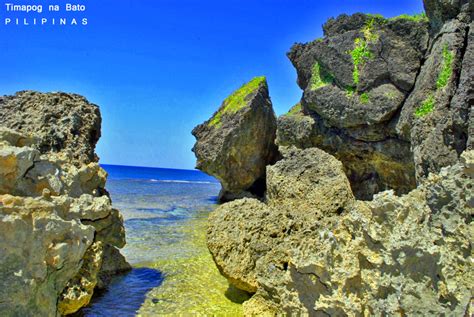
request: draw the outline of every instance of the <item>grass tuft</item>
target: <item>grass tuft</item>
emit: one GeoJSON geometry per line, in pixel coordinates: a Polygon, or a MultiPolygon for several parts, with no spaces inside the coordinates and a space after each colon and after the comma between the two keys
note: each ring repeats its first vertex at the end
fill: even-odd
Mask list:
{"type": "Polygon", "coordinates": [[[354,42],[354,49],[348,53],[351,55],[354,67],[353,72],[353,83],[357,86],[359,82],[359,66],[363,65],[366,61],[373,58],[373,54],[369,49],[368,45],[378,40],[378,35],[374,32],[374,28],[376,23],[376,19],[377,18],[373,17],[367,21],[362,31],[364,36],[361,38],[356,38],[354,42]]]}
{"type": "Polygon", "coordinates": [[[444,88],[448,83],[451,76],[453,72],[453,62],[454,56],[453,52],[449,51],[447,44],[445,44],[443,48],[443,54],[442,69],[439,75],[437,80],[436,85],[438,89],[444,88]]]}
{"type": "Polygon", "coordinates": [[[286,116],[294,116],[300,114],[302,111],[302,107],[300,102],[299,102],[293,106],[285,115],[286,116]]]}
{"type": "Polygon", "coordinates": [[[391,20],[400,20],[400,19],[413,21],[416,22],[424,22],[428,21],[428,17],[427,17],[425,12],[423,12],[421,13],[412,15],[404,14],[394,17],[388,19],[391,20]]]}
{"type": "Polygon", "coordinates": [[[334,77],[328,72],[323,69],[317,61],[313,66],[312,68],[312,72],[310,82],[310,86],[311,90],[315,90],[317,89],[325,86],[332,83],[334,81],[334,77]]]}
{"type": "Polygon", "coordinates": [[[208,125],[212,127],[213,126],[219,127],[221,124],[221,119],[224,114],[235,113],[246,106],[247,103],[245,99],[247,96],[257,90],[260,86],[260,85],[266,81],[266,78],[263,76],[253,78],[250,82],[245,84],[235,91],[228,97],[224,100],[223,104],[217,113],[213,117],[210,121],[208,125]]]}
{"type": "Polygon", "coordinates": [[[415,116],[418,117],[422,117],[430,113],[434,110],[435,103],[435,99],[433,95],[430,95],[429,97],[422,102],[421,106],[416,109],[415,112],[415,116]]]}
{"type": "Polygon", "coordinates": [[[365,92],[361,94],[359,98],[360,98],[360,102],[363,104],[367,104],[369,101],[369,97],[368,93],[365,92]]]}

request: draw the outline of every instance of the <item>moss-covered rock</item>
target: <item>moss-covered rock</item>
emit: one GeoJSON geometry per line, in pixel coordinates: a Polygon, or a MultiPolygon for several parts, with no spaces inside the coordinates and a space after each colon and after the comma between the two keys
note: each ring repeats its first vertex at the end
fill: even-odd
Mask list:
{"type": "Polygon", "coordinates": [[[275,159],[277,152],[274,142],[276,130],[276,119],[269,96],[267,83],[265,77],[256,77],[229,96],[222,104],[218,110],[209,120],[195,128],[192,133],[197,140],[193,150],[197,158],[197,168],[219,179],[222,185],[220,199],[225,201],[244,196],[261,196],[264,191],[265,166],[275,159]]]}

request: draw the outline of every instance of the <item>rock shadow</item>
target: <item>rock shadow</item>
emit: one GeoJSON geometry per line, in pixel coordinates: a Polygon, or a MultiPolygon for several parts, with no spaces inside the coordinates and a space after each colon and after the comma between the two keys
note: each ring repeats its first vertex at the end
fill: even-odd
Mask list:
{"type": "Polygon", "coordinates": [[[123,275],[115,277],[106,289],[95,294],[90,304],[71,316],[76,317],[116,316],[118,314],[123,317],[128,316],[135,316],[137,311],[139,310],[146,298],[146,294],[152,289],[161,285],[164,279],[164,275],[158,270],[147,268],[135,268],[123,275]]]}

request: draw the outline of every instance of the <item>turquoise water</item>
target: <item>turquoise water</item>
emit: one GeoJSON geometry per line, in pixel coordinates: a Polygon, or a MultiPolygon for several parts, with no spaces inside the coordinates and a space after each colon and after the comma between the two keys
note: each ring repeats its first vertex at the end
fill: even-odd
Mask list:
{"type": "Polygon", "coordinates": [[[127,244],[121,251],[134,269],[128,274],[115,278],[107,291],[94,298],[91,304],[80,312],[79,316],[135,316],[178,315],[241,315],[241,301],[246,300],[246,294],[229,292],[227,282],[218,272],[206,247],[205,236],[208,214],[215,208],[220,185],[214,178],[197,171],[103,165],[108,174],[107,189],[110,193],[114,207],[119,209],[123,215],[126,232],[127,244]]]}

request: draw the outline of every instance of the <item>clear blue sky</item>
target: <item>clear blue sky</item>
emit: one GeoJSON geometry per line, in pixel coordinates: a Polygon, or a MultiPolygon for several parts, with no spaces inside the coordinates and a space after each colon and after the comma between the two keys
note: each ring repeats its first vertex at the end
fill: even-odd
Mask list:
{"type": "MultiPolygon", "coordinates": [[[[229,93],[254,76],[266,74],[276,114],[282,114],[300,99],[301,92],[296,83],[296,72],[285,55],[293,43],[310,41],[322,35],[321,26],[327,18],[343,13],[365,12],[382,14],[389,17],[405,13],[420,13],[423,9],[421,0],[337,0],[327,1],[305,0],[222,0],[218,1],[198,0],[83,0],[88,9],[85,14],[60,13],[56,16],[88,18],[88,26],[49,26],[45,27],[5,26],[3,21],[7,14],[1,1],[0,50],[1,65],[0,80],[0,94],[12,94],[18,90],[61,91],[78,93],[99,105],[103,116],[102,136],[97,149],[102,163],[126,165],[181,168],[192,169],[196,160],[191,150],[195,140],[190,133],[194,126],[209,118],[229,93]]],[[[55,3],[48,0],[39,0],[35,3],[55,3]]]]}

